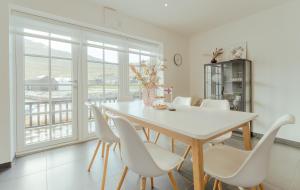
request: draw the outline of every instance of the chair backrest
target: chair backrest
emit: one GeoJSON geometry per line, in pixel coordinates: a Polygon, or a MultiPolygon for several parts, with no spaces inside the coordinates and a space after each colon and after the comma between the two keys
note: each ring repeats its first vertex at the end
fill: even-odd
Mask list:
{"type": "Polygon", "coordinates": [[[190,97],[184,97],[178,96],[173,100],[172,105],[183,106],[191,106],[191,102],[192,98],[190,97]]]}
{"type": "Polygon", "coordinates": [[[229,100],[218,100],[206,99],[204,100],[203,100],[200,106],[200,108],[214,109],[223,110],[230,110],[230,105],[228,101],[229,100]]]}
{"type": "Polygon", "coordinates": [[[125,96],[127,97],[122,97],[121,99],[120,96],[117,100],[118,102],[122,102],[131,101],[133,100],[133,97],[131,96],[125,96]]]}
{"type": "Polygon", "coordinates": [[[128,120],[122,117],[114,116],[112,118],[117,128],[119,134],[121,145],[121,152],[122,160],[127,167],[131,170],[142,176],[147,177],[161,175],[162,171],[156,164],[153,160],[144,143],[139,136],[134,128],[128,120]]]}
{"type": "Polygon", "coordinates": [[[229,179],[230,183],[244,187],[252,187],[256,186],[262,182],[266,178],[268,169],[271,152],[271,148],[275,139],[276,135],[281,127],[286,125],[295,123],[295,117],[292,115],[284,115],[275,121],[271,128],[267,132],[251,152],[247,158],[242,165],[233,176],[229,179]]]}
{"type": "Polygon", "coordinates": [[[86,103],[87,107],[88,106],[92,109],[95,120],[95,124],[96,124],[95,128],[97,137],[101,140],[108,143],[112,143],[117,141],[118,139],[114,133],[112,131],[108,125],[107,121],[102,113],[102,108],[95,105],[94,104],[86,103]]]}

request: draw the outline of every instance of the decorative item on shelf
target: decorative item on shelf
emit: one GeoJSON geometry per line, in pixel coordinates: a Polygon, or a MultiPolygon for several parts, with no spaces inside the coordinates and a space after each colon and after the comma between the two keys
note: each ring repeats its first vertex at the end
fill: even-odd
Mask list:
{"type": "Polygon", "coordinates": [[[174,56],[173,60],[175,65],[179,67],[180,66],[182,65],[182,55],[178,53],[177,52],[174,56]]]}
{"type": "Polygon", "coordinates": [[[211,63],[217,63],[217,58],[224,53],[224,52],[223,48],[218,49],[220,48],[216,48],[213,52],[212,56],[211,63]]]}
{"type": "Polygon", "coordinates": [[[229,60],[242,59],[247,59],[247,42],[239,42],[226,47],[224,53],[225,60],[229,60]]]}
{"type": "Polygon", "coordinates": [[[239,110],[239,106],[241,101],[241,96],[236,96],[234,100],[233,101],[234,110],[238,110],[237,111],[239,110]]]}
{"type": "Polygon", "coordinates": [[[244,57],[244,55],[243,57],[245,49],[241,46],[237,46],[239,47],[236,47],[231,50],[232,58],[235,59],[240,59],[244,57]]]}
{"type": "Polygon", "coordinates": [[[156,96],[156,89],[159,85],[159,79],[158,72],[166,69],[166,66],[163,65],[163,63],[152,63],[148,64],[142,63],[141,66],[141,71],[138,71],[135,65],[130,65],[130,68],[135,75],[135,77],[140,83],[142,87],[142,97],[143,101],[146,106],[152,106],[156,96]]]}

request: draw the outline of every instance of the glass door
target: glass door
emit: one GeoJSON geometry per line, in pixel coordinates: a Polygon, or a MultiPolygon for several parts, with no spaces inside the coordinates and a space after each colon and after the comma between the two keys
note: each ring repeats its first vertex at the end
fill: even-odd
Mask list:
{"type": "MultiPolygon", "coordinates": [[[[104,43],[100,41],[92,41],[88,40],[84,53],[86,55],[87,71],[87,101],[98,106],[105,102],[116,102],[119,96],[120,86],[120,78],[121,74],[120,69],[120,60],[121,54],[118,50],[118,46],[112,44],[104,43]]],[[[88,136],[93,136],[95,132],[95,123],[93,114],[92,109],[88,108],[88,126],[87,130],[88,136]]]]}
{"type": "Polygon", "coordinates": [[[223,92],[224,88],[223,87],[223,83],[222,68],[221,64],[207,64],[209,65],[205,65],[205,98],[212,99],[222,99],[223,92]]]}
{"type": "Polygon", "coordinates": [[[224,99],[227,99],[230,103],[231,109],[239,111],[245,111],[244,98],[244,63],[242,62],[228,62],[223,64],[224,72],[224,99]]]}
{"type": "Polygon", "coordinates": [[[18,103],[19,108],[18,125],[18,152],[27,151],[36,148],[42,148],[60,143],[72,141],[77,138],[77,70],[78,59],[76,51],[78,51],[79,45],[67,42],[71,37],[50,33],[26,29],[24,35],[16,35],[16,60],[18,68],[18,103]]]}

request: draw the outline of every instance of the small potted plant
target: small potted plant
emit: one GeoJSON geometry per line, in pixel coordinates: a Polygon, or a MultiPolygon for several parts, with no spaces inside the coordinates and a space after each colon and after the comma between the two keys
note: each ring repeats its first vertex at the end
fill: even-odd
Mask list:
{"type": "Polygon", "coordinates": [[[223,48],[219,48],[221,49],[217,48],[213,51],[211,63],[217,63],[217,57],[218,57],[224,53],[224,52],[223,48]]]}

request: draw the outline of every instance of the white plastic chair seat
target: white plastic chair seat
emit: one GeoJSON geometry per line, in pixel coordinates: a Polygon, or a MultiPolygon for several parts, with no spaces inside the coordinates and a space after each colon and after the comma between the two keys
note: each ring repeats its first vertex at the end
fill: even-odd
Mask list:
{"type": "Polygon", "coordinates": [[[183,161],[183,159],[182,157],[167,150],[155,144],[151,143],[145,143],[146,148],[150,154],[153,160],[161,170],[168,171],[172,170],[174,168],[183,161]]]}
{"type": "Polygon", "coordinates": [[[120,140],[116,134],[115,133],[113,137],[103,137],[98,139],[102,141],[109,144],[118,143],[120,142],[120,140]]]}
{"type": "Polygon", "coordinates": [[[246,151],[238,149],[224,145],[219,145],[213,146],[205,151],[204,152],[204,170],[208,175],[228,184],[240,187],[249,188],[256,188],[257,186],[261,186],[261,184],[266,177],[268,169],[271,152],[271,148],[273,144],[275,138],[280,128],[286,125],[295,123],[295,116],[288,114],[277,119],[271,127],[260,140],[256,145],[252,151],[246,151]]]}
{"type": "Polygon", "coordinates": [[[204,151],[204,170],[207,174],[211,176],[220,179],[222,182],[222,178],[230,177],[231,176],[235,174],[242,164],[250,154],[250,151],[246,151],[225,145],[216,145],[204,151]]]}
{"type": "Polygon", "coordinates": [[[226,140],[230,139],[232,135],[232,132],[229,132],[225,134],[216,138],[211,140],[210,143],[214,144],[218,144],[222,143],[226,140]]]}

